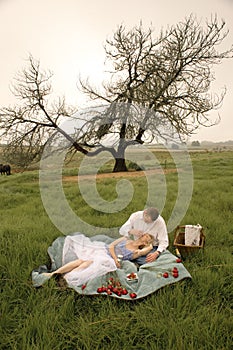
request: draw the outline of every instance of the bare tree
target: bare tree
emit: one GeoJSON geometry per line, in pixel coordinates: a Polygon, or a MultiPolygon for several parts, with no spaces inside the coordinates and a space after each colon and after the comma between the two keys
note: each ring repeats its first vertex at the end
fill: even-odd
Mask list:
{"type": "Polygon", "coordinates": [[[167,138],[166,130],[176,134],[183,140],[194,132],[200,125],[208,127],[216,124],[219,120],[211,121],[208,116],[208,112],[221,106],[226,90],[222,92],[220,96],[210,94],[210,87],[214,79],[213,66],[221,63],[224,58],[233,58],[233,46],[228,50],[220,52],[216,50],[229,33],[225,28],[225,22],[218,23],[217,18],[213,18],[203,27],[192,15],[184,21],[159,34],[158,38],[154,40],[152,28],[144,32],[141,24],[128,32],[122,25],[118,29],[111,40],[107,40],[105,48],[107,57],[113,64],[113,69],[109,82],[103,85],[102,92],[91,86],[88,81],[81,81],[82,90],[93,99],[100,100],[110,105],[117,102],[124,102],[139,108],[141,112],[135,119],[125,113],[121,121],[117,117],[117,125],[110,120],[103,128],[103,118],[99,115],[100,129],[102,137],[114,129],[114,133],[118,132],[119,139],[117,160],[115,166],[115,171],[124,169],[124,151],[132,141],[142,143],[150,136],[150,141],[158,137],[167,138]],[[161,131],[161,125],[165,126],[161,131]]]}
{"type": "Polygon", "coordinates": [[[80,80],[82,90],[92,99],[99,103],[98,107],[90,109],[77,117],[79,127],[71,137],[60,126],[60,120],[74,116],[74,110],[67,108],[63,99],[52,105],[48,103],[51,90],[51,86],[49,82],[51,75],[44,72],[40,73],[39,63],[30,58],[30,66],[18,80],[18,84],[14,92],[21,100],[22,105],[11,108],[1,108],[0,113],[0,124],[8,138],[10,147],[20,147],[28,152],[32,158],[40,155],[44,145],[51,132],[55,130],[69,140],[73,149],[91,157],[100,151],[109,151],[115,160],[115,165],[113,171],[126,171],[125,152],[128,146],[140,143],[151,142],[158,138],[166,140],[172,135],[176,134],[182,141],[193,133],[200,125],[207,127],[216,124],[218,120],[212,122],[208,116],[208,112],[221,106],[226,90],[222,92],[219,96],[210,94],[210,88],[214,78],[213,66],[219,64],[225,59],[233,57],[233,46],[229,50],[221,51],[217,50],[228,34],[223,20],[220,24],[215,16],[203,26],[192,16],[159,34],[158,38],[154,38],[154,33],[152,29],[144,30],[142,24],[128,31],[123,25],[117,29],[112,39],[108,39],[105,46],[106,56],[112,66],[108,83],[103,83],[102,89],[93,87],[88,80],[80,80]]]}
{"type": "Polygon", "coordinates": [[[42,153],[47,140],[56,132],[62,135],[71,142],[74,147],[79,151],[86,153],[87,151],[81,148],[70,135],[60,128],[59,125],[64,118],[71,118],[76,111],[73,107],[67,107],[63,97],[51,102],[52,89],[50,80],[53,73],[41,70],[39,61],[30,56],[28,67],[22,70],[15,79],[16,81],[12,88],[12,92],[19,100],[19,105],[0,108],[0,117],[1,137],[9,142],[3,151],[7,154],[8,160],[12,159],[15,164],[25,167],[34,161],[38,161],[42,153]]]}

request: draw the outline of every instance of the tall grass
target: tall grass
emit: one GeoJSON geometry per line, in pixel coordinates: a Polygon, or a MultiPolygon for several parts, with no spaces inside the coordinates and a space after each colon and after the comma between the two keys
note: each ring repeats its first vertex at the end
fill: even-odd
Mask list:
{"type": "MultiPolygon", "coordinates": [[[[200,349],[227,350],[232,348],[232,271],[233,199],[232,195],[233,185],[233,154],[229,152],[221,153],[193,155],[194,181],[194,189],[191,203],[181,224],[199,223],[204,226],[206,237],[206,245],[204,251],[186,259],[184,264],[192,276],[192,281],[183,281],[171,286],[166,287],[139,301],[123,301],[108,297],[79,295],[71,289],[59,287],[56,280],[52,280],[41,288],[35,289],[31,283],[31,271],[40,265],[48,262],[47,249],[54,239],[61,235],[57,228],[51,223],[43,207],[38,186],[38,175],[36,171],[0,178],[1,213],[0,238],[0,250],[1,286],[0,349],[47,350],[132,349],[176,349],[185,350],[200,349]]],[[[104,214],[90,207],[82,200],[78,188],[72,183],[64,183],[64,190],[73,209],[88,222],[104,227],[120,226],[128,217],[132,211],[142,209],[146,200],[146,183],[144,178],[136,178],[132,180],[136,191],[131,204],[119,215],[104,214]]],[[[167,200],[163,213],[164,219],[168,219],[175,201],[176,185],[176,175],[168,174],[166,179],[168,184],[167,200]]],[[[98,181],[97,186],[102,197],[108,201],[116,199],[116,179],[103,179],[98,181]]],[[[169,250],[173,252],[173,233],[170,233],[170,245],[169,250]]]]}

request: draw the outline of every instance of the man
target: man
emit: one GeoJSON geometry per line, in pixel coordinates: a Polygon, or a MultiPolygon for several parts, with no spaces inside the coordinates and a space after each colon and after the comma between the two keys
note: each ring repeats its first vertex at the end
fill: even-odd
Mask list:
{"type": "Polygon", "coordinates": [[[126,222],[122,226],[119,231],[120,235],[127,237],[133,235],[135,239],[139,237],[144,233],[150,233],[154,238],[153,245],[153,249],[145,256],[140,257],[135,260],[137,264],[141,265],[148,262],[152,262],[156,260],[163,251],[165,251],[169,243],[167,229],[166,224],[164,220],[156,208],[150,207],[143,211],[139,211],[132,214],[126,222]]]}

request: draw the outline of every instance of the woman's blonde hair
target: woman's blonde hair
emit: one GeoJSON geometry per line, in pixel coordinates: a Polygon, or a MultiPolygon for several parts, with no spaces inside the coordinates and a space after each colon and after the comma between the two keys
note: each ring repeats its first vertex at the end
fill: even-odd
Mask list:
{"type": "MultiPolygon", "coordinates": [[[[151,240],[148,244],[148,245],[152,243],[154,239],[153,235],[149,233],[145,232],[147,233],[145,233],[141,236],[148,235],[149,235],[151,239],[151,240]]],[[[145,247],[147,245],[143,244],[139,246],[139,249],[141,249],[145,247]]]]}
{"type": "Polygon", "coordinates": [[[154,239],[154,236],[152,234],[148,233],[145,234],[148,234],[150,236],[151,240],[150,244],[151,243],[152,243],[154,239]]]}

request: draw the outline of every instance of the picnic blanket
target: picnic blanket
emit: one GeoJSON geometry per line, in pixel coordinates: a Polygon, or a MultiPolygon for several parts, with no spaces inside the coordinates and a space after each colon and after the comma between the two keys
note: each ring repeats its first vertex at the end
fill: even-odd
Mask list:
{"type": "MultiPolygon", "coordinates": [[[[94,278],[89,280],[85,285],[76,285],[68,283],[68,287],[73,288],[78,293],[84,295],[95,295],[100,294],[97,289],[108,284],[110,279],[113,279],[125,289],[129,292],[125,295],[118,295],[115,293],[111,293],[107,294],[107,292],[101,293],[101,295],[108,295],[117,298],[132,300],[132,292],[133,294],[133,299],[140,299],[150,294],[167,285],[176,283],[186,278],[191,278],[190,274],[184,266],[183,263],[176,259],[178,258],[167,250],[161,254],[157,260],[151,263],[146,263],[138,268],[132,261],[123,261],[120,268],[116,270],[94,278]],[[134,281],[127,278],[132,273],[136,273],[138,278],[134,281]],[[178,270],[178,275],[173,276],[174,268],[178,270]],[[168,277],[163,276],[166,271],[168,273],[168,277]]],[[[65,240],[65,236],[57,238],[48,249],[48,254],[51,261],[51,267],[50,271],[54,271],[62,265],[62,260],[63,248],[65,240]]],[[[34,287],[39,287],[46,283],[49,279],[47,276],[43,275],[43,272],[49,272],[47,265],[42,265],[32,271],[32,282],[34,287]]],[[[89,240],[103,242],[107,244],[111,243],[114,239],[105,235],[97,235],[89,238],[91,239],[89,240]]],[[[79,232],[73,234],[73,235],[80,234],[79,232]]]]}

